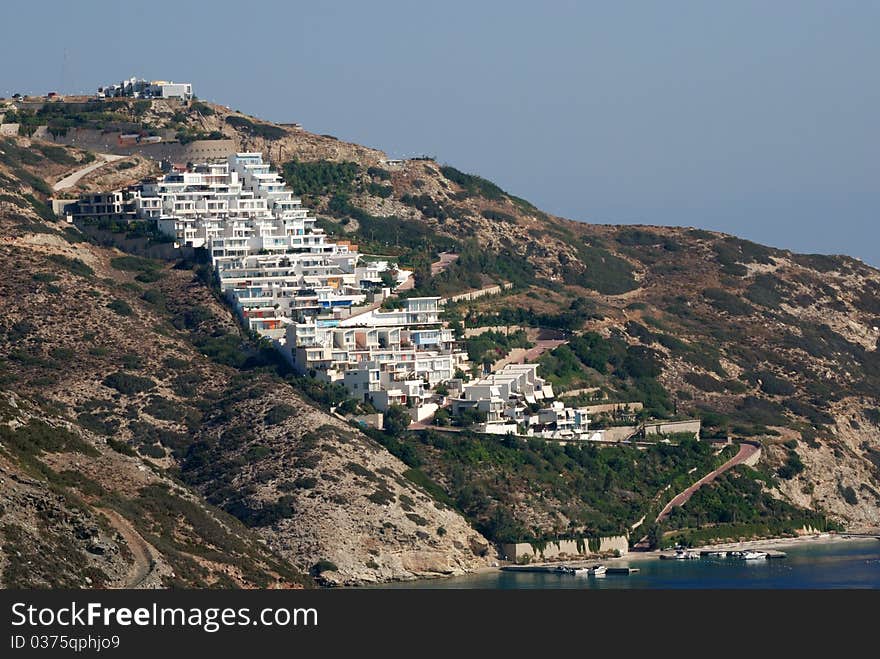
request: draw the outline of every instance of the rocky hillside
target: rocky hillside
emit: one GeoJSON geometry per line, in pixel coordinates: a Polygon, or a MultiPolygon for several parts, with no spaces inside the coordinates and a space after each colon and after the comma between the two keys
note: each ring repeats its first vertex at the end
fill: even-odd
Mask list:
{"type": "MultiPolygon", "coordinates": [[[[491,561],[486,542],[461,516],[497,540],[502,526],[538,539],[574,528],[581,532],[635,523],[658,484],[648,479],[635,488],[623,481],[625,453],[603,457],[532,447],[526,450],[407,438],[383,442],[392,452],[323,411],[322,393],[279,371],[271,353],[240,333],[228,311],[211,293],[204,265],[140,260],[84,240],[79,231],[50,221],[47,184],[90,157],[87,153],[22,138],[3,142],[0,155],[3,278],[0,282],[2,387],[8,399],[31,416],[4,416],[8,425],[42,421],[80,437],[85,447],[153,478],[118,502],[106,471],[86,467],[96,458],[57,437],[35,455],[20,455],[2,439],[6,473],[27,480],[39,510],[56,504],[70,519],[59,525],[59,540],[78,524],[99,531],[78,545],[80,584],[94,561],[88,542],[108,543],[102,565],[109,578],[131,569],[139,542],[101,526],[115,511],[183,583],[294,583],[292,568],[334,584],[461,572],[491,561]],[[195,507],[173,517],[187,532],[168,534],[171,522],[148,513],[165,483],[168,492],[195,507]],[[235,566],[220,559],[234,540],[213,537],[208,517],[241,538],[235,566]],[[603,508],[596,492],[612,492],[620,500],[603,508]],[[79,497],[81,508],[65,502],[65,495],[79,497]]],[[[596,387],[610,400],[639,400],[656,417],[700,416],[707,435],[749,437],[765,445],[758,473],[726,482],[723,496],[735,496],[737,486],[764,510],[773,511],[764,494],[784,503],[792,520],[803,507],[854,528],[880,527],[880,272],[850,257],[795,254],[700,229],[590,225],[551,216],[484,179],[427,158],[387,164],[384,153],[290,126],[278,126],[214,105],[195,103],[183,109],[155,103],[120,105],[104,121],[126,121],[191,138],[232,138],[241,149],[263,150],[320,218],[324,230],[356,240],[367,253],[389,254],[417,272],[414,294],[449,294],[503,280],[514,285],[506,294],[448,307],[449,320],[470,326],[537,325],[568,331],[571,342],[541,357],[545,372],[559,390],[596,387]],[[443,273],[432,277],[429,266],[439,250],[455,250],[461,257],[443,273]]],[[[20,532],[37,539],[38,512],[18,520],[4,507],[4,566],[20,532]]],[[[132,168],[100,170],[81,183],[81,189],[102,189],[152,165],[134,158],[132,168]]],[[[649,457],[679,480],[690,466],[663,454],[649,457]]],[[[663,505],[664,488],[649,505],[663,505]]]]}
{"type": "Polygon", "coordinates": [[[460,573],[488,563],[488,543],[455,512],[437,505],[405,473],[408,468],[371,440],[306,401],[274,371],[266,350],[240,334],[234,319],[205,283],[205,265],[153,261],[122,253],[87,240],[77,229],[53,220],[46,206],[47,184],[77,164],[55,162],[43,154],[48,145],[23,139],[0,141],[0,247],[3,275],[0,285],[0,490],[0,581],[5,586],[294,586],[311,583],[308,573],[332,584],[460,573]],[[200,466],[198,460],[222,448],[222,457],[200,466]],[[62,571],[49,559],[63,554],[62,571]]]}
{"type": "Polygon", "coordinates": [[[499,280],[516,284],[511,293],[451,310],[450,317],[485,325],[509,322],[540,323],[588,334],[591,350],[610,351],[612,361],[600,364],[582,352],[566,372],[571,353],[566,347],[544,361],[560,386],[600,385],[614,398],[644,400],[657,416],[700,415],[710,434],[756,437],[765,444],[765,465],[778,474],[769,489],[777,496],[859,528],[880,525],[880,271],[846,256],[805,255],[763,246],[731,236],[690,228],[592,225],[551,216],[484,179],[425,158],[387,165],[383,154],[297,129],[270,125],[212,105],[211,127],[237,138],[244,147],[262,150],[284,168],[289,184],[324,215],[327,230],[356,238],[364,249],[398,256],[417,271],[417,293],[452,293],[499,280]],[[426,266],[439,249],[457,249],[463,256],[444,274],[431,278],[426,266]],[[628,353],[648,358],[658,372],[630,374],[620,366],[628,353]]]}

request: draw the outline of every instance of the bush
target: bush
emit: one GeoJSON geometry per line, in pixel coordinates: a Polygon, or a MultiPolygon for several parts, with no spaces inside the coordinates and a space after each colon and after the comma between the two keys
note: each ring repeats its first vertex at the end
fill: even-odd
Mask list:
{"type": "Polygon", "coordinates": [[[506,196],[506,192],[498,186],[490,181],[478,176],[464,173],[451,166],[444,166],[439,169],[444,177],[462,187],[470,196],[479,195],[492,200],[501,200],[506,196]]]}
{"type": "Polygon", "coordinates": [[[347,162],[337,163],[324,160],[312,162],[300,162],[295,159],[283,164],[282,171],[286,183],[299,195],[333,195],[353,192],[355,180],[359,172],[359,166],[353,162],[347,162]]]}
{"type": "Polygon", "coordinates": [[[268,140],[276,140],[284,137],[285,132],[282,128],[268,124],[255,122],[243,116],[229,115],[225,118],[225,122],[238,130],[249,133],[253,136],[257,137],[261,137],[268,140]]]}
{"type": "Polygon", "coordinates": [[[128,317],[133,315],[133,310],[129,304],[122,300],[118,299],[114,299],[106,306],[111,310],[119,315],[128,317]]]}
{"type": "Polygon", "coordinates": [[[725,383],[710,375],[691,372],[684,374],[684,380],[700,391],[709,392],[721,392],[725,390],[725,383]]]}
{"type": "Polygon", "coordinates": [[[148,404],[143,408],[145,412],[157,419],[168,421],[179,422],[186,416],[186,410],[179,405],[158,395],[152,395],[149,400],[148,404]]]}
{"type": "Polygon", "coordinates": [[[625,374],[633,378],[654,378],[660,375],[662,371],[662,354],[652,349],[641,346],[631,346],[626,349],[626,354],[621,367],[625,374]]]}
{"type": "Polygon", "coordinates": [[[50,254],[47,258],[54,263],[58,265],[74,275],[85,277],[92,277],[95,271],[89,266],[80,260],[75,258],[70,258],[57,254],[50,254]]]}
{"type": "Polygon", "coordinates": [[[845,487],[839,488],[841,495],[848,504],[853,506],[858,504],[858,498],[854,489],[850,485],[845,487]]]}
{"type": "Polygon", "coordinates": [[[734,316],[739,316],[748,315],[753,311],[752,307],[737,296],[730,293],[722,289],[714,288],[708,288],[703,291],[703,295],[709,302],[715,308],[728,313],[734,316]]]}
{"type": "Polygon", "coordinates": [[[296,414],[298,410],[294,407],[286,404],[278,404],[269,409],[264,420],[266,425],[274,425],[280,423],[296,414]]]}
{"type": "Polygon", "coordinates": [[[638,288],[638,284],[633,276],[633,267],[625,260],[613,254],[605,248],[591,245],[582,242],[577,244],[581,269],[572,265],[566,266],[563,273],[566,283],[579,285],[606,295],[618,295],[638,288]]]}
{"type": "Polygon", "coordinates": [[[129,446],[125,442],[113,439],[114,438],[107,438],[107,444],[110,448],[118,453],[129,456],[136,457],[136,452],[129,446]]]}
{"type": "Polygon", "coordinates": [[[786,461],[777,471],[778,477],[788,480],[792,479],[803,471],[805,467],[796,451],[790,450],[786,461]]]}
{"type": "Polygon", "coordinates": [[[370,194],[384,199],[391,197],[393,191],[393,187],[389,185],[383,185],[370,182],[367,189],[370,194]]]}
{"type": "Polygon", "coordinates": [[[112,388],[125,395],[132,395],[151,390],[155,388],[155,383],[151,378],[141,377],[120,371],[111,374],[104,378],[102,382],[104,385],[112,388]]]}
{"type": "Polygon", "coordinates": [[[485,218],[490,220],[516,224],[516,218],[510,214],[491,209],[486,209],[481,212],[481,215],[485,218]]]}
{"type": "Polygon", "coordinates": [[[146,272],[150,271],[161,270],[162,266],[159,262],[141,257],[128,255],[111,259],[110,264],[114,269],[133,272],[146,272]]]}

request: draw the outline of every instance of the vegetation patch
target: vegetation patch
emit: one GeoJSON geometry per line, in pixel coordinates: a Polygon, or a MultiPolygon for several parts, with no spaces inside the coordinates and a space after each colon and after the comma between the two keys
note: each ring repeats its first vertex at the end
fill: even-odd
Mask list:
{"type": "Polygon", "coordinates": [[[346,162],[338,163],[324,160],[311,162],[301,162],[294,159],[283,164],[282,170],[285,181],[297,195],[333,195],[343,193],[353,193],[354,185],[360,167],[354,162],[346,162]]]}
{"type": "Polygon", "coordinates": [[[152,379],[135,375],[121,371],[118,371],[105,377],[102,383],[106,386],[110,387],[125,395],[132,395],[155,389],[155,383],[152,379]]]}

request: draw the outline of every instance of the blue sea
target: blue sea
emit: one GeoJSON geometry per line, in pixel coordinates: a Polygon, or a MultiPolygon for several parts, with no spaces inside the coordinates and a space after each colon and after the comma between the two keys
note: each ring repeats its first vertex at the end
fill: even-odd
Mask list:
{"type": "Polygon", "coordinates": [[[727,558],[705,558],[682,561],[637,557],[607,562],[608,566],[629,566],[639,568],[640,572],[629,575],[606,575],[602,577],[585,577],[558,574],[494,571],[460,577],[381,585],[385,588],[482,589],[801,589],[880,589],[880,541],[873,539],[842,541],[809,541],[793,547],[778,546],[788,555],[784,558],[756,561],[727,558]]]}

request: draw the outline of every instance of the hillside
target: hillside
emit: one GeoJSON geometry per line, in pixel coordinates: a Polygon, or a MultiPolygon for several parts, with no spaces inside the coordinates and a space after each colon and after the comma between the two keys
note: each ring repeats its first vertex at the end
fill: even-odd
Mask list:
{"type": "MultiPolygon", "coordinates": [[[[638,466],[664,475],[659,481],[624,463],[629,449],[609,449],[606,457],[549,447],[442,440],[437,433],[392,437],[357,432],[326,412],[327,393],[285,373],[270,352],[240,332],[227,308],[216,301],[203,265],[132,258],[55,221],[46,207],[48,185],[93,156],[76,148],[21,137],[1,142],[0,169],[3,277],[0,287],[3,417],[7,435],[22,424],[47,422],[55,429],[41,454],[1,438],[4,477],[21,485],[0,511],[5,548],[50,527],[59,546],[78,523],[97,528],[100,542],[115,542],[118,550],[90,555],[87,538],[72,549],[71,585],[85,585],[86,568],[100,564],[108,583],[117,583],[135,561],[137,540],[113,534],[103,510],[123,516],[167,568],[154,583],[241,585],[308,583],[307,572],[333,584],[466,572],[492,560],[487,540],[540,539],[560,533],[598,533],[624,528],[663,504],[662,484],[683,484],[691,467],[707,468],[712,456],[650,454],[638,466]],[[175,516],[144,513],[172,494],[181,508],[175,516]],[[39,512],[55,505],[62,523],[39,512]],[[33,501],[33,512],[19,514],[25,500],[33,501]]],[[[795,254],[701,229],[592,225],[550,216],[484,179],[427,159],[388,164],[382,152],[288,126],[278,126],[201,102],[182,110],[122,103],[112,118],[82,115],[59,143],[115,122],[197,138],[233,138],[238,148],[264,151],[330,232],[355,238],[365,253],[391,255],[417,272],[414,294],[446,295],[503,281],[514,284],[510,292],[448,307],[449,320],[472,326],[537,325],[569,331],[570,343],[542,356],[544,371],[558,389],[597,387],[611,400],[639,400],[656,417],[700,416],[708,435],[748,437],[764,444],[762,463],[719,486],[712,506],[730,506],[741,495],[786,527],[768,523],[761,528],[787,531],[826,517],[854,529],[880,527],[880,272],[848,257],[795,254]],[[441,249],[458,251],[459,260],[434,277],[429,266],[441,249]]],[[[81,181],[78,191],[118,186],[152,170],[151,162],[137,155],[103,169],[81,181]]],[[[4,583],[46,583],[45,573],[12,560],[4,548],[0,561],[4,583]]],[[[666,530],[723,520],[677,514],[666,530]]]]}
{"type": "Polygon", "coordinates": [[[415,294],[448,294],[500,280],[516,284],[511,293],[450,309],[450,317],[484,325],[538,323],[585,333],[585,339],[544,358],[547,369],[563,386],[593,385],[603,387],[615,398],[643,400],[656,416],[700,415],[710,434],[757,438],[765,444],[765,462],[776,475],[768,489],[775,495],[858,528],[880,524],[880,271],[850,257],[797,254],[714,232],[688,228],[591,225],[548,215],[486,180],[426,158],[385,165],[382,154],[303,131],[284,129],[270,141],[246,130],[229,131],[229,112],[216,105],[212,124],[237,137],[243,146],[281,153],[287,181],[308,202],[325,214],[327,230],[356,236],[363,250],[395,255],[418,272],[415,294]],[[454,249],[463,255],[447,272],[432,278],[426,267],[440,249],[454,249]],[[647,369],[625,369],[627,355],[645,359],[647,369]]]}
{"type": "Polygon", "coordinates": [[[122,585],[137,559],[156,564],[143,586],[286,586],[311,583],[309,573],[330,584],[460,573],[487,563],[489,545],[457,514],[436,504],[403,474],[408,468],[372,441],[306,401],[275,373],[262,348],[243,336],[229,312],[203,283],[204,268],[192,263],[171,264],[135,257],[89,242],[75,229],[40,217],[46,187],[36,172],[50,180],[70,166],[45,159],[33,142],[4,140],[0,145],[2,279],[0,295],[0,459],[5,486],[0,493],[0,582],[4,585],[122,585]],[[217,480],[210,481],[197,466],[195,449],[220,444],[224,457],[209,464],[217,480]],[[55,572],[48,557],[57,550],[69,555],[69,570],[55,572]],[[221,483],[236,490],[235,502],[220,496],[221,483]]]}

